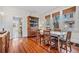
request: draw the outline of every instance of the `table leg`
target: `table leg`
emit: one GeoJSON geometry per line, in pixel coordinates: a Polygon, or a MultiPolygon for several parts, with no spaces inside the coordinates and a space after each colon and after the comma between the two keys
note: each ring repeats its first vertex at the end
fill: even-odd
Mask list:
{"type": "Polygon", "coordinates": [[[60,54],[60,38],[58,36],[58,51],[60,54]]]}

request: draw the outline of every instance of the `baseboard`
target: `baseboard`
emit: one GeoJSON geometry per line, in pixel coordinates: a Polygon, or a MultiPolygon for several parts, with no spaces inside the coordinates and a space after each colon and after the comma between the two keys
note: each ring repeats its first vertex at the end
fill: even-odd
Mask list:
{"type": "Polygon", "coordinates": [[[79,47],[79,44],[77,43],[74,45],[77,47],[79,47]]]}
{"type": "Polygon", "coordinates": [[[37,36],[27,36],[27,38],[32,38],[37,36]]]}
{"type": "Polygon", "coordinates": [[[71,42],[72,46],[74,43],[74,46],[79,47],[79,43],[77,43],[71,42]]]}

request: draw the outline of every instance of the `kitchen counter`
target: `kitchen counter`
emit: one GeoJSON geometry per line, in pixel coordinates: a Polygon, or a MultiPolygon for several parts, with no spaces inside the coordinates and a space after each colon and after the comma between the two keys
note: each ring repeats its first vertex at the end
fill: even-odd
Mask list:
{"type": "Polygon", "coordinates": [[[0,33],[0,37],[2,37],[8,33],[7,31],[2,33],[1,31],[0,33]]]}
{"type": "Polygon", "coordinates": [[[1,33],[0,34],[0,53],[3,53],[8,52],[9,44],[10,37],[10,33],[6,31],[7,32],[1,33]]]}

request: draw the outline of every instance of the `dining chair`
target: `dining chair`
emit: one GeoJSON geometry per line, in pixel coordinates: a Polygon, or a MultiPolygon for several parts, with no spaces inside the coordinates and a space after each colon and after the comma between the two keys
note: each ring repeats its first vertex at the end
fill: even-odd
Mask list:
{"type": "Polygon", "coordinates": [[[57,49],[58,47],[58,35],[54,34],[53,33],[50,37],[50,48],[53,48],[57,49]]]}
{"type": "MultiPolygon", "coordinates": [[[[50,48],[53,48],[58,49],[58,39],[59,35],[55,34],[52,34],[50,37],[50,48]]],[[[55,31],[53,32],[61,32],[61,29],[57,28],[53,30],[55,31]]]]}
{"type": "Polygon", "coordinates": [[[36,42],[39,42],[41,45],[41,34],[39,28],[37,31],[37,37],[36,42]]]}
{"type": "Polygon", "coordinates": [[[69,50],[70,53],[72,51],[71,44],[71,32],[69,30],[66,35],[66,39],[64,39],[60,40],[60,51],[61,53],[63,48],[66,52],[66,54],[69,50]],[[69,49],[68,50],[68,48],[69,48],[69,49]]]}
{"type": "Polygon", "coordinates": [[[45,46],[46,45],[50,43],[50,30],[44,30],[43,33],[43,40],[42,40],[45,46]]]}
{"type": "Polygon", "coordinates": [[[53,30],[56,31],[61,32],[61,29],[57,28],[53,30]]]}

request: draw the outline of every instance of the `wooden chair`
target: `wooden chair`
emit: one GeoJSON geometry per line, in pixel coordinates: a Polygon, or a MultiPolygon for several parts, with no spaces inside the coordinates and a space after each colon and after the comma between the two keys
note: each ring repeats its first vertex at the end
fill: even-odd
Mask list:
{"type": "Polygon", "coordinates": [[[56,31],[61,32],[61,29],[57,28],[53,30],[56,31]]]}
{"type": "Polygon", "coordinates": [[[44,44],[45,45],[50,44],[50,30],[44,30],[43,33],[43,40],[42,40],[44,44]]]}
{"type": "Polygon", "coordinates": [[[58,35],[51,35],[50,40],[50,49],[52,47],[56,49],[58,49],[58,35]]]}
{"type": "Polygon", "coordinates": [[[41,45],[41,37],[40,30],[37,30],[37,37],[36,41],[39,42],[40,42],[41,45]]]}
{"type": "MultiPolygon", "coordinates": [[[[52,47],[56,49],[58,49],[58,38],[59,36],[55,34],[52,34],[50,37],[50,49],[52,47]]],[[[61,29],[58,28],[53,31],[60,32],[61,32],[61,29]]]]}
{"type": "Polygon", "coordinates": [[[70,41],[71,37],[71,33],[72,32],[68,31],[66,37],[66,39],[60,40],[60,51],[61,53],[63,48],[66,52],[67,53],[69,51],[70,53],[72,51],[71,46],[71,39],[70,41]],[[70,51],[68,50],[68,49],[69,47],[70,51]]]}

